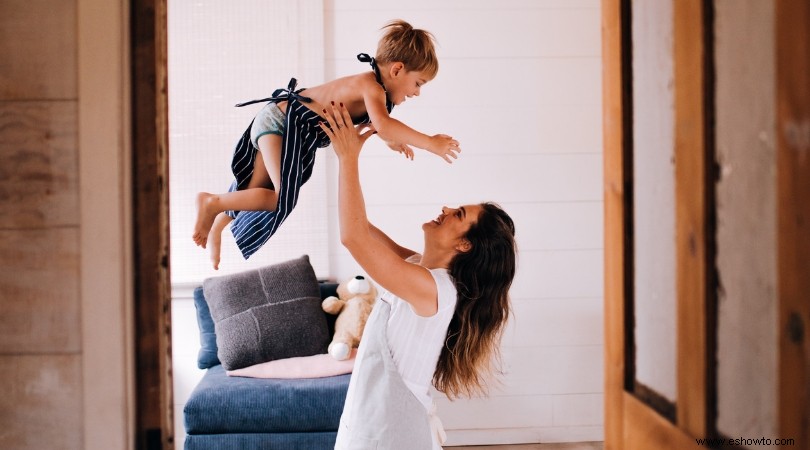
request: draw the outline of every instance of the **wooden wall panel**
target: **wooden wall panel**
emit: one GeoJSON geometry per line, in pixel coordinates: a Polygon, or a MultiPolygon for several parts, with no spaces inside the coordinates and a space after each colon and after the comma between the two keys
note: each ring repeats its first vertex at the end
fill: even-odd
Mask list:
{"type": "Polygon", "coordinates": [[[129,161],[132,123],[130,99],[132,92],[130,80],[142,76],[132,73],[129,61],[131,56],[129,19],[131,8],[130,1],[78,0],[79,24],[79,110],[78,127],[81,256],[80,267],[81,317],[78,324],[82,338],[82,396],[78,413],[83,416],[83,444],[86,449],[133,450],[134,387],[133,352],[135,332],[132,310],[133,244],[131,236],[132,193],[129,161]]]}
{"type": "Polygon", "coordinates": [[[21,0],[3,0],[0,4],[0,75],[0,100],[24,99],[74,99],[77,95],[77,7],[75,1],[21,0]]]}
{"type": "Polygon", "coordinates": [[[2,301],[2,313],[0,317],[0,354],[75,352],[80,351],[79,302],[79,253],[78,228],[51,228],[28,230],[0,230],[0,297],[2,301]]]}
{"type": "Polygon", "coordinates": [[[0,103],[0,170],[0,202],[3,206],[0,210],[0,229],[17,228],[42,228],[48,226],[79,225],[78,203],[77,118],[77,105],[75,101],[64,101],[50,102],[36,101],[32,102],[6,102],[0,103]]]}
{"type": "Polygon", "coordinates": [[[0,449],[46,449],[77,450],[82,449],[82,416],[79,412],[81,401],[81,357],[78,353],[70,355],[42,355],[0,356],[0,371],[3,375],[3,383],[0,383],[0,423],[2,427],[0,434],[0,449]]]}

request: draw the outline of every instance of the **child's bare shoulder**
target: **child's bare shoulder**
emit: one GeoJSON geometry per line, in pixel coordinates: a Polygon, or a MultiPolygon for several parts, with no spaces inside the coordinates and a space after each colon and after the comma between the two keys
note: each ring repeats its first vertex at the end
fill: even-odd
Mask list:
{"type": "Polygon", "coordinates": [[[364,94],[368,92],[384,92],[379,83],[377,83],[373,73],[369,72],[347,76],[341,79],[347,88],[355,90],[363,93],[364,94]]]}
{"type": "Polygon", "coordinates": [[[361,98],[365,97],[367,92],[372,91],[376,88],[382,90],[375,81],[372,73],[371,81],[366,73],[361,73],[337,78],[322,85],[322,89],[327,92],[340,93],[342,98],[351,97],[361,98]]]}
{"type": "Polygon", "coordinates": [[[367,100],[374,100],[379,102],[383,105],[385,104],[386,94],[385,90],[381,84],[377,81],[373,72],[366,72],[368,73],[359,74],[358,77],[359,84],[358,89],[362,94],[363,98],[367,100]]]}

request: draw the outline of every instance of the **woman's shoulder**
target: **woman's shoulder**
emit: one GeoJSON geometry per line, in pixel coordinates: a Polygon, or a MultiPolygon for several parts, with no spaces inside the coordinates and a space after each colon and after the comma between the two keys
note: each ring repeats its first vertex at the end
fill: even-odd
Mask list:
{"type": "MultiPolygon", "coordinates": [[[[435,268],[431,269],[425,269],[430,275],[436,285],[439,311],[455,307],[457,293],[455,285],[447,269],[441,268],[435,268]]],[[[379,298],[395,308],[399,307],[404,304],[411,306],[408,302],[398,297],[381,286],[379,298]]],[[[405,260],[413,264],[418,264],[421,255],[415,254],[405,260]]]]}
{"type": "Polygon", "coordinates": [[[455,307],[457,292],[454,282],[447,269],[443,268],[428,269],[437,285],[438,309],[441,310],[451,307],[455,307]]]}
{"type": "MultiPolygon", "coordinates": [[[[444,268],[427,268],[437,286],[438,294],[441,302],[442,294],[451,296],[454,298],[456,294],[456,290],[455,285],[449,273],[448,269],[444,268]]],[[[405,259],[406,262],[413,264],[419,264],[423,255],[416,253],[405,259]]]]}

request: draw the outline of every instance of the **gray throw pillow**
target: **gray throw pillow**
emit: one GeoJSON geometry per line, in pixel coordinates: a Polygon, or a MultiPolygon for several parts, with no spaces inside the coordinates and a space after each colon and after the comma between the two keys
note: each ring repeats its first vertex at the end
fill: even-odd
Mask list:
{"type": "Polygon", "coordinates": [[[330,339],[325,315],[322,310],[319,285],[308,256],[304,255],[297,259],[247,272],[206,279],[202,286],[215,326],[218,357],[225,369],[233,370],[277,359],[325,353],[330,339]]]}

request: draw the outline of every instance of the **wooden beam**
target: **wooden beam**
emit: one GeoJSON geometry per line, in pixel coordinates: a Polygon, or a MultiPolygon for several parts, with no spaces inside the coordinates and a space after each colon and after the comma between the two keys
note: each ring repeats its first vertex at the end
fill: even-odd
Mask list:
{"type": "Polygon", "coordinates": [[[708,291],[712,288],[709,276],[711,251],[708,247],[707,227],[710,209],[711,187],[707,154],[706,123],[707,115],[705,97],[710,94],[706,81],[705,12],[703,0],[679,0],[674,3],[675,150],[676,253],[677,325],[677,425],[692,436],[702,437],[707,435],[707,325],[708,291]]]}
{"type": "Polygon", "coordinates": [[[795,445],[785,448],[810,450],[810,336],[810,242],[810,24],[810,4],[805,0],[781,0],[776,2],[777,183],[778,233],[779,351],[778,369],[779,373],[779,438],[794,440],[795,445]]]}
{"type": "MultiPolygon", "coordinates": [[[[169,263],[170,259],[170,241],[169,232],[170,228],[169,205],[169,125],[168,72],[168,0],[155,0],[155,44],[156,74],[155,83],[156,123],[157,171],[155,175],[160,187],[157,201],[158,219],[157,224],[159,239],[153,243],[157,252],[157,258],[154,262],[156,270],[158,298],[157,310],[159,326],[159,341],[158,358],[159,364],[162,437],[163,450],[172,450],[179,446],[175,441],[174,401],[172,355],[171,280],[169,263]]],[[[181,448],[184,443],[178,443],[181,448]]]]}
{"type": "Polygon", "coordinates": [[[623,450],[623,406],[625,369],[624,365],[625,357],[625,200],[624,190],[625,180],[624,135],[625,117],[624,102],[622,34],[622,0],[602,0],[603,113],[604,166],[605,248],[604,263],[605,277],[605,403],[605,450],[623,450]]]}
{"type": "Polygon", "coordinates": [[[155,449],[170,450],[174,448],[174,434],[171,365],[171,295],[169,269],[168,149],[167,48],[166,0],[133,0],[132,5],[133,122],[133,204],[135,285],[136,347],[136,449],[155,449]]]}

